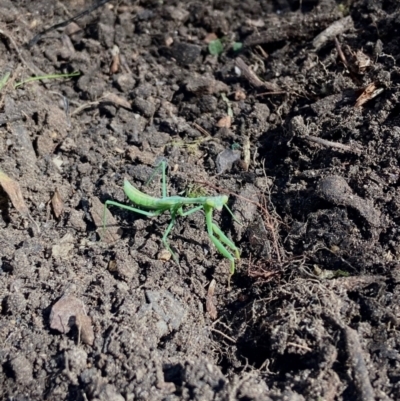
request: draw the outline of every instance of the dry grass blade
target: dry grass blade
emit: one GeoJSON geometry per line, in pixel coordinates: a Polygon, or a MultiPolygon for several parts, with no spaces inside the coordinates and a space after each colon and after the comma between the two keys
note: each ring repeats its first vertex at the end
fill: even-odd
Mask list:
{"type": "Polygon", "coordinates": [[[27,207],[23,198],[19,183],[7,176],[4,172],[0,170],[0,184],[10,199],[13,205],[18,212],[24,217],[29,217],[29,211],[27,207]]]}

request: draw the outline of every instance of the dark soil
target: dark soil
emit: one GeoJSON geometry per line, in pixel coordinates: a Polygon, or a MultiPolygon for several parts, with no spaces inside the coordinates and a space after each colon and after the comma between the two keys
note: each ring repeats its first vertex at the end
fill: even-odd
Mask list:
{"type": "Polygon", "coordinates": [[[3,179],[0,195],[0,398],[6,400],[164,400],[289,401],[312,400],[400,400],[400,228],[400,86],[400,6],[397,0],[300,0],[110,1],[64,27],[49,30],[28,45],[35,35],[84,11],[89,1],[0,0],[0,77],[11,74],[0,92],[0,169],[20,186],[27,210],[3,179]],[[235,222],[226,210],[214,213],[214,220],[242,251],[229,287],[229,263],[209,241],[202,211],[179,219],[168,239],[180,262],[175,264],[160,240],[169,222],[169,213],[150,218],[112,206],[103,231],[103,205],[106,199],[128,204],[122,188],[124,178],[146,193],[160,197],[159,175],[145,185],[160,160],[168,162],[169,194],[230,194],[229,206],[242,224],[235,222]],[[75,73],[80,76],[32,81],[14,88],[15,84],[35,75],[75,73]],[[210,55],[208,41],[221,37],[224,52],[210,55]]]}

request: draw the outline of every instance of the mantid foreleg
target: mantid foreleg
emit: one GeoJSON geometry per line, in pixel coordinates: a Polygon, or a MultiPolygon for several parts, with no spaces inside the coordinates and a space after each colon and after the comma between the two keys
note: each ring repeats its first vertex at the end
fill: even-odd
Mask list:
{"type": "Polygon", "coordinates": [[[231,240],[229,240],[216,224],[213,223],[212,218],[212,208],[205,205],[204,208],[206,219],[207,231],[210,239],[220,253],[226,258],[230,261],[231,265],[230,270],[230,274],[233,275],[235,271],[235,258],[228,250],[224,245],[224,244],[233,250],[235,253],[236,258],[240,258],[239,250],[231,240]],[[217,238],[214,234],[215,233],[219,238],[217,238]]]}
{"type": "Polygon", "coordinates": [[[221,242],[222,242],[230,248],[230,249],[234,251],[236,260],[237,259],[240,259],[240,254],[239,250],[236,246],[222,231],[214,222],[212,225],[212,226],[214,233],[217,234],[221,242]]]}
{"type": "Polygon", "coordinates": [[[200,206],[195,207],[185,212],[182,211],[182,208],[172,211],[171,209],[171,221],[168,226],[162,237],[162,241],[165,247],[171,254],[175,262],[175,263],[179,264],[178,258],[177,258],[175,254],[170,247],[167,238],[175,224],[176,218],[177,215],[182,216],[187,216],[200,210],[204,208],[201,204],[200,206]]]}

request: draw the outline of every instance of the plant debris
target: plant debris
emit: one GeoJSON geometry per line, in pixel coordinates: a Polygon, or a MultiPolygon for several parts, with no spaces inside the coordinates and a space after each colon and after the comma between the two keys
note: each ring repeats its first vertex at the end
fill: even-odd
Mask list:
{"type": "Polygon", "coordinates": [[[56,302],[52,307],[50,315],[50,325],[51,329],[56,330],[63,334],[68,334],[72,327],[76,326],[79,330],[82,341],[89,345],[93,345],[94,340],[94,336],[91,318],[86,314],[83,302],[74,296],[70,295],[65,295],[56,302]]]}

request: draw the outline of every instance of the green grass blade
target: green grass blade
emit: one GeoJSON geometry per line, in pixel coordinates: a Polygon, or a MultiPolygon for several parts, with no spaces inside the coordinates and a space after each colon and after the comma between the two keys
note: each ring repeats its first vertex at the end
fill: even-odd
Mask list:
{"type": "Polygon", "coordinates": [[[14,85],[14,89],[24,84],[37,80],[53,79],[64,78],[68,78],[78,76],[80,75],[80,72],[72,72],[74,73],[62,74],[50,74],[48,75],[31,77],[23,81],[19,82],[14,85]]]}

